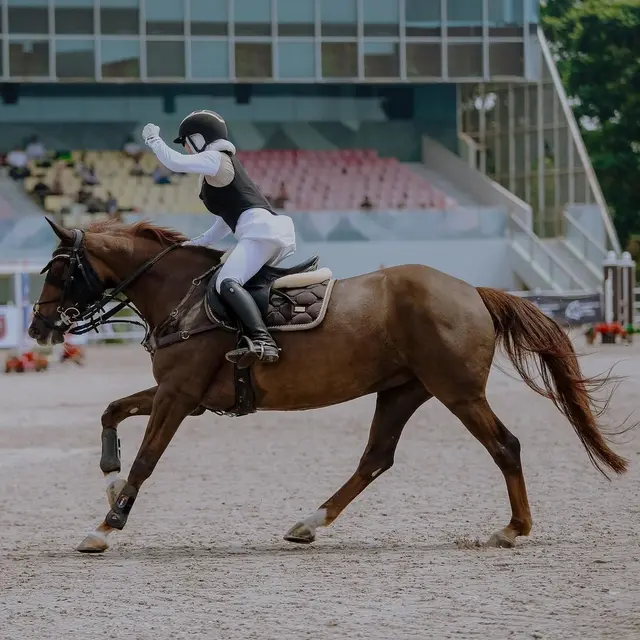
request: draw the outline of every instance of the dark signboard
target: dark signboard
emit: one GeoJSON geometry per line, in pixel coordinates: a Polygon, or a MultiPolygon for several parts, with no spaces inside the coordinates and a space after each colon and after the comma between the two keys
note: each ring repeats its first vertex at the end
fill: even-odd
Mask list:
{"type": "Polygon", "coordinates": [[[559,294],[551,294],[537,295],[533,293],[527,293],[522,296],[535,304],[547,315],[563,325],[574,326],[597,323],[602,321],[604,316],[601,297],[600,293],[571,295],[559,294]]]}

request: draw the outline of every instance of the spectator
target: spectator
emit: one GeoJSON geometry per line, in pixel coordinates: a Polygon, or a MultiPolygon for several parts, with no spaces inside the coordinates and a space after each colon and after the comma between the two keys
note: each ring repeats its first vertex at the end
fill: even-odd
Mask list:
{"type": "Polygon", "coordinates": [[[26,153],[29,159],[35,161],[40,161],[46,159],[47,155],[47,151],[43,143],[39,140],[38,136],[33,135],[28,141],[26,148],[26,153]]]}
{"type": "Polygon", "coordinates": [[[140,160],[136,160],[133,166],[130,170],[129,175],[133,177],[144,176],[145,172],[142,166],[139,161],[140,160]]]}
{"type": "Polygon", "coordinates": [[[79,173],[79,177],[81,178],[84,185],[96,185],[100,183],[95,173],[95,169],[93,165],[84,166],[79,173]]]}
{"type": "Polygon", "coordinates": [[[279,209],[285,209],[286,204],[290,199],[284,182],[280,182],[279,189],[273,203],[274,208],[279,209]]]}
{"type": "Polygon", "coordinates": [[[155,185],[162,185],[171,184],[171,178],[170,180],[171,171],[162,165],[158,164],[152,175],[153,180],[155,185]]]}
{"type": "Polygon", "coordinates": [[[31,194],[39,205],[44,208],[45,200],[47,196],[53,194],[50,188],[41,178],[34,186],[31,191],[31,194]]]}
{"type": "Polygon", "coordinates": [[[118,211],[118,204],[116,199],[111,192],[107,192],[107,200],[105,210],[110,216],[115,217],[118,211]]]}
{"type": "Polygon", "coordinates": [[[16,146],[13,150],[8,153],[6,157],[6,163],[10,168],[14,168],[19,169],[27,167],[29,160],[28,156],[25,151],[20,148],[20,146],[16,146]]]}
{"type": "Polygon", "coordinates": [[[54,174],[52,179],[51,192],[52,195],[63,195],[64,191],[62,181],[64,171],[66,164],[62,161],[58,161],[56,165],[54,170],[54,174]]]}
{"type": "Polygon", "coordinates": [[[76,202],[80,204],[85,204],[88,202],[92,195],[91,191],[82,186],[78,192],[76,198],[76,202]]]}
{"type": "Polygon", "coordinates": [[[133,136],[129,135],[125,140],[122,150],[125,155],[132,158],[138,163],[142,154],[142,149],[141,145],[135,142],[133,136]]]}
{"type": "Polygon", "coordinates": [[[360,205],[360,209],[362,210],[369,211],[373,209],[373,204],[367,195],[366,194],[363,200],[360,205]]]}

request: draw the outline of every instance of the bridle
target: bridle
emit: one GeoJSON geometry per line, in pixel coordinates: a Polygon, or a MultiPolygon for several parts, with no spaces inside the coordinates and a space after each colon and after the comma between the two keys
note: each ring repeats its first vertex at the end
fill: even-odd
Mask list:
{"type": "Polygon", "coordinates": [[[144,341],[149,337],[149,327],[147,322],[123,292],[167,254],[179,246],[179,243],[171,245],[144,263],[129,276],[114,288],[107,286],[100,278],[87,258],[84,245],[85,231],[78,229],[73,229],[74,238],[71,246],[61,246],[54,251],[51,259],[42,270],[41,275],[46,273],[45,282],[61,290],[59,299],[40,300],[33,306],[33,314],[50,329],[64,334],[81,335],[94,330],[98,333],[98,326],[119,323],[137,325],[145,329],[144,341]],[[41,304],[57,303],[58,320],[54,321],[41,314],[39,310],[41,304]],[[56,260],[62,260],[70,264],[66,278],[59,277],[52,273],[51,269],[56,260]],[[114,319],[114,316],[128,306],[142,321],[121,319],[114,319]],[[106,311],[106,306],[114,301],[118,303],[112,308],[106,311]]]}

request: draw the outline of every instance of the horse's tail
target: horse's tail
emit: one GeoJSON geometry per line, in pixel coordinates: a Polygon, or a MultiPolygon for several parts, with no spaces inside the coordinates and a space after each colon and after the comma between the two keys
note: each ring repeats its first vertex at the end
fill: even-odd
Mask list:
{"type": "Polygon", "coordinates": [[[551,400],[569,421],[583,444],[592,463],[606,478],[605,466],[620,475],[627,470],[628,461],[614,452],[608,445],[602,428],[597,424],[597,418],[606,410],[611,394],[599,407],[593,395],[611,379],[607,377],[583,378],[572,343],[562,328],[528,300],[492,288],[477,288],[479,293],[492,317],[496,333],[513,365],[526,384],[537,393],[551,400]],[[536,373],[541,377],[541,384],[534,379],[536,373]]]}

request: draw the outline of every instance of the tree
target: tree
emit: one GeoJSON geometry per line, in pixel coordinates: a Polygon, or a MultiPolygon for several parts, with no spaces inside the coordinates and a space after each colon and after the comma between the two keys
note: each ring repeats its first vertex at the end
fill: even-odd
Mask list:
{"type": "Polygon", "coordinates": [[[581,125],[584,139],[606,200],[612,210],[616,227],[623,246],[633,234],[640,234],[640,0],[548,0],[542,7],[542,22],[545,33],[550,40],[567,93],[575,100],[574,112],[581,125]]]}

